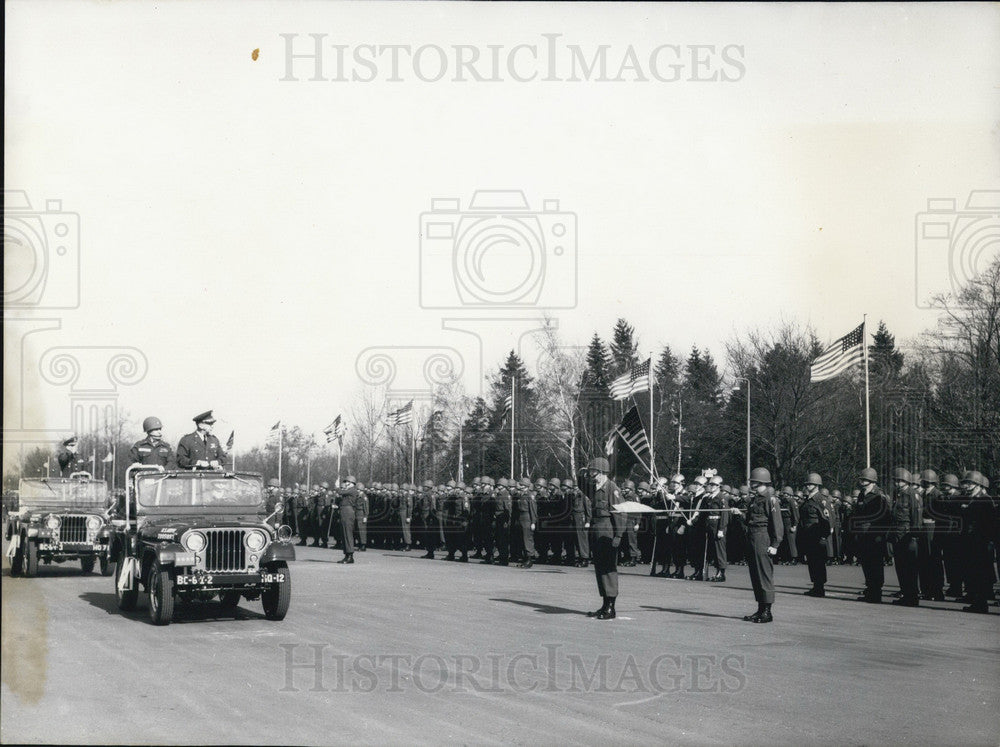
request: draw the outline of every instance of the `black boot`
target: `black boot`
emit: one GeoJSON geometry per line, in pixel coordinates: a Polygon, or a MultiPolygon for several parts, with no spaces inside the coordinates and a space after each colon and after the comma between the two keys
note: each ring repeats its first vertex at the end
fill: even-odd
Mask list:
{"type": "Polygon", "coordinates": [[[604,611],[597,614],[595,619],[604,620],[615,619],[616,615],[615,606],[616,597],[608,597],[607,600],[604,611]]]}
{"type": "Polygon", "coordinates": [[[763,606],[763,610],[752,621],[755,623],[769,623],[773,621],[773,617],[771,611],[771,604],[766,602],[763,606]]]}
{"type": "Polygon", "coordinates": [[[808,596],[817,597],[825,597],[825,588],[821,585],[814,585],[812,588],[804,592],[804,595],[808,596]]]}
{"type": "Polygon", "coordinates": [[[429,551],[424,555],[421,557],[424,559],[435,559],[434,553],[433,551],[429,551]]]}
{"type": "Polygon", "coordinates": [[[765,603],[758,603],[758,608],[756,612],[750,615],[743,616],[744,621],[754,622],[758,622],[759,617],[763,612],[765,608],[765,603]]]}
{"type": "Polygon", "coordinates": [[[603,597],[603,602],[601,608],[595,611],[586,613],[588,617],[596,618],[603,614],[605,614],[609,608],[610,598],[606,597],[603,597]]]}

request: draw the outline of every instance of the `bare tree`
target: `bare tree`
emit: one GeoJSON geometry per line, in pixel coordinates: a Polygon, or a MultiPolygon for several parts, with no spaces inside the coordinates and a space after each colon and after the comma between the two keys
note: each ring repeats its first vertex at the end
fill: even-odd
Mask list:
{"type": "Polygon", "coordinates": [[[577,446],[584,421],[579,415],[581,388],[587,366],[586,357],[587,347],[565,345],[558,333],[557,325],[549,318],[545,327],[534,336],[540,351],[535,383],[538,396],[538,408],[540,422],[534,424],[540,431],[551,437],[543,440],[544,445],[558,464],[570,474],[575,475],[577,446]]]}

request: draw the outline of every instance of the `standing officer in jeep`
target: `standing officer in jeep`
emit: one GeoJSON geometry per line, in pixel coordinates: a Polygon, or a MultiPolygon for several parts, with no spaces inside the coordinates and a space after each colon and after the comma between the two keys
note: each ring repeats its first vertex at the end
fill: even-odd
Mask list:
{"type": "Polygon", "coordinates": [[[142,426],[146,434],[145,438],[132,445],[130,452],[130,463],[140,463],[146,465],[157,465],[169,470],[176,468],[176,457],[172,448],[162,437],[162,423],[157,417],[151,416],[144,419],[142,426]]]}
{"type": "Polygon", "coordinates": [[[217,437],[212,434],[212,427],[216,421],[211,410],[198,414],[193,419],[196,425],[195,431],[182,437],[177,448],[177,464],[180,469],[221,469],[228,466],[228,456],[217,437]]]}

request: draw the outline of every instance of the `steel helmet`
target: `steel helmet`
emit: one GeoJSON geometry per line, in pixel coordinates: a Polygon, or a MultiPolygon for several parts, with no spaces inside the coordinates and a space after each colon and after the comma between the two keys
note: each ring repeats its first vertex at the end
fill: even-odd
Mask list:
{"type": "Polygon", "coordinates": [[[723,485],[723,480],[720,476],[716,475],[710,479],[709,484],[714,485],[723,485]]]}
{"type": "Polygon", "coordinates": [[[518,480],[518,485],[529,488],[533,487],[529,477],[524,476],[518,480]]]}
{"type": "Polygon", "coordinates": [[[893,470],[893,479],[896,481],[911,482],[912,477],[910,472],[904,468],[898,467],[893,470]]]}
{"type": "Polygon", "coordinates": [[[685,483],[685,478],[681,473],[677,473],[670,478],[670,482],[675,483],[685,483]]]}
{"type": "Polygon", "coordinates": [[[750,478],[751,482],[755,482],[767,484],[771,484],[771,476],[769,471],[765,468],[756,468],[752,470],[750,478]]]}
{"type": "Polygon", "coordinates": [[[985,488],[989,488],[989,483],[986,477],[980,471],[967,471],[964,475],[961,481],[963,483],[971,483],[985,488]]]}
{"type": "Polygon", "coordinates": [[[877,482],[877,473],[875,469],[867,467],[860,472],[859,479],[871,482],[877,482]]]}
{"type": "Polygon", "coordinates": [[[268,482],[268,487],[279,487],[280,489],[280,483],[277,478],[270,478],[268,482]]]}
{"type": "Polygon", "coordinates": [[[824,485],[821,476],[817,473],[810,473],[807,477],[805,483],[807,485],[814,485],[818,487],[824,485]]]}
{"type": "Polygon", "coordinates": [[[163,426],[160,420],[157,417],[152,416],[145,418],[142,424],[143,431],[147,433],[154,430],[161,430],[163,426]]]}
{"type": "Polygon", "coordinates": [[[608,460],[602,457],[597,457],[592,459],[591,459],[588,465],[588,469],[606,473],[610,471],[610,466],[608,460]]]}
{"type": "Polygon", "coordinates": [[[560,487],[561,485],[561,481],[558,477],[554,477],[549,480],[549,485],[553,487],[560,487]]]}
{"type": "Polygon", "coordinates": [[[952,487],[956,488],[960,488],[959,481],[957,476],[951,473],[946,473],[942,479],[942,484],[952,487]]]}
{"type": "Polygon", "coordinates": [[[650,487],[649,483],[645,481],[641,481],[638,485],[638,490],[642,490],[649,491],[650,487]]]}
{"type": "Polygon", "coordinates": [[[707,480],[704,476],[700,475],[693,479],[693,483],[697,485],[704,486],[707,484],[707,480]]]}
{"type": "Polygon", "coordinates": [[[635,485],[634,481],[630,480],[631,479],[626,479],[623,484],[623,487],[627,489],[634,489],[635,485]]]}
{"type": "Polygon", "coordinates": [[[920,475],[921,481],[930,484],[938,484],[938,477],[935,471],[930,469],[925,469],[920,475]]]}

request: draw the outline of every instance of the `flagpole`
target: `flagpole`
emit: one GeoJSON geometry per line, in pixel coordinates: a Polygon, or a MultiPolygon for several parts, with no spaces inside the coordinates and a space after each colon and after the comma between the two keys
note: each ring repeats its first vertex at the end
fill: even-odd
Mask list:
{"type": "Polygon", "coordinates": [[[653,403],[653,353],[650,351],[649,380],[649,431],[650,453],[650,485],[655,481],[655,439],[653,423],[654,410],[653,403]]]}
{"type": "Polygon", "coordinates": [[[459,424],[458,457],[458,481],[464,481],[463,468],[463,424],[460,416],[459,424]]]}
{"type": "Polygon", "coordinates": [[[411,435],[411,452],[410,475],[410,483],[412,484],[415,480],[415,429],[412,421],[410,425],[411,435]]]}
{"type": "Polygon", "coordinates": [[[677,442],[678,446],[677,469],[677,473],[680,474],[681,470],[682,448],[682,401],[678,392],[678,423],[677,442]]]}
{"type": "Polygon", "coordinates": [[[116,486],[116,448],[112,448],[111,455],[112,453],[112,476],[111,487],[113,493],[116,486]]]}
{"type": "Polygon", "coordinates": [[[338,438],[338,444],[337,467],[337,477],[336,484],[338,488],[340,486],[341,466],[341,461],[343,449],[343,437],[338,438]]]}
{"type": "Polygon", "coordinates": [[[278,424],[279,437],[278,460],[278,478],[279,484],[282,484],[282,457],[283,435],[283,431],[280,420],[278,424]]]}
{"type": "Polygon", "coordinates": [[[870,421],[869,380],[869,355],[867,341],[867,314],[864,314],[862,328],[862,343],[864,356],[865,376],[865,416],[866,438],[866,467],[871,468],[870,421]]]}
{"type": "Polygon", "coordinates": [[[511,379],[511,434],[510,457],[510,479],[514,480],[514,461],[515,455],[514,432],[514,425],[516,409],[515,397],[516,387],[516,376],[511,379]]]}

